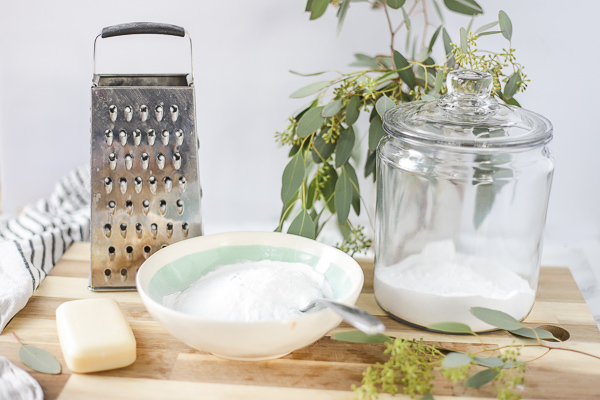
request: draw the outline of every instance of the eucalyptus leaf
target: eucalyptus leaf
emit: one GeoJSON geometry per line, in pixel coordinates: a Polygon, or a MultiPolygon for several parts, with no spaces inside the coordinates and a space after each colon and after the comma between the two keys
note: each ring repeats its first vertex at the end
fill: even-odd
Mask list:
{"type": "Polygon", "coordinates": [[[292,209],[293,209],[293,205],[296,201],[298,196],[296,191],[292,197],[292,199],[286,203],[283,204],[280,216],[280,222],[278,226],[275,230],[275,232],[281,232],[283,227],[283,223],[290,217],[292,209]]]}
{"type": "Polygon", "coordinates": [[[442,28],[442,25],[440,25],[436,30],[432,36],[427,51],[428,54],[431,53],[434,45],[437,40],[442,28]]]}
{"type": "Polygon", "coordinates": [[[432,393],[428,393],[424,395],[421,399],[422,400],[435,400],[432,393]]]}
{"type": "Polygon", "coordinates": [[[374,151],[368,151],[367,159],[366,159],[364,172],[364,176],[366,179],[369,175],[373,174],[373,180],[375,180],[376,164],[376,152],[374,151]]]}
{"type": "Polygon", "coordinates": [[[314,94],[331,85],[331,81],[318,81],[320,82],[315,82],[294,91],[289,97],[294,99],[306,97],[314,94]]]}
{"type": "Polygon", "coordinates": [[[435,80],[434,91],[437,93],[441,93],[441,92],[443,85],[444,71],[440,68],[437,72],[435,80]]]}
{"type": "Polygon", "coordinates": [[[404,8],[405,7],[402,7],[402,11],[405,24],[407,29],[410,30],[411,28],[411,21],[407,13],[404,8]]]}
{"type": "Polygon", "coordinates": [[[484,25],[477,29],[477,30],[473,33],[478,34],[494,27],[498,24],[498,21],[495,21],[484,25]]]}
{"type": "Polygon", "coordinates": [[[557,340],[555,336],[550,332],[546,330],[538,328],[535,328],[535,332],[529,328],[525,327],[513,330],[508,330],[511,334],[524,337],[536,339],[538,337],[544,340],[557,340]],[[537,332],[537,337],[535,336],[537,332]]]}
{"type": "Polygon", "coordinates": [[[335,201],[335,190],[338,179],[338,175],[336,169],[331,166],[330,164],[326,163],[323,167],[323,171],[324,171],[322,180],[319,181],[319,185],[322,186],[320,190],[322,194],[327,208],[332,214],[336,212],[335,201]]]}
{"type": "Polygon", "coordinates": [[[512,36],[512,23],[510,19],[506,13],[500,9],[498,18],[499,20],[499,24],[502,31],[503,36],[508,40],[510,41],[512,36]]]}
{"type": "Polygon", "coordinates": [[[415,84],[415,76],[411,66],[404,56],[397,51],[394,51],[393,58],[396,70],[397,70],[400,77],[407,85],[410,89],[414,88],[415,84]]]}
{"type": "Polygon", "coordinates": [[[464,383],[465,387],[474,388],[480,387],[494,380],[498,375],[499,371],[492,369],[486,369],[481,371],[480,371],[475,374],[466,380],[464,383]]]}
{"type": "Polygon", "coordinates": [[[473,0],[443,0],[447,8],[452,11],[466,15],[475,15],[483,13],[483,10],[479,4],[473,0]]]}
{"type": "Polygon", "coordinates": [[[385,56],[387,57],[381,57],[379,58],[379,62],[387,69],[393,69],[394,67],[393,61],[392,57],[391,57],[385,56]]]}
{"type": "Polygon", "coordinates": [[[513,97],[515,95],[519,88],[521,81],[521,80],[520,76],[518,72],[514,72],[508,79],[505,85],[503,93],[504,99],[509,99],[513,97]]]}
{"type": "Polygon", "coordinates": [[[342,130],[339,137],[337,141],[335,164],[336,167],[340,167],[345,164],[348,160],[352,152],[355,142],[355,134],[354,129],[351,125],[350,127],[342,130]]]}
{"type": "Polygon", "coordinates": [[[452,322],[442,322],[440,323],[436,323],[428,326],[428,328],[437,331],[451,333],[473,333],[471,329],[468,325],[462,323],[452,322]]]}
{"type": "Polygon", "coordinates": [[[331,117],[335,115],[341,110],[342,106],[342,101],[343,100],[340,99],[332,101],[331,102],[324,106],[323,111],[322,109],[321,116],[324,117],[331,117]]]}
{"type": "Polygon", "coordinates": [[[498,188],[495,184],[479,184],[476,189],[475,204],[475,208],[473,218],[473,224],[476,229],[478,229],[489,214],[494,203],[494,202],[498,188]]]}
{"type": "Polygon", "coordinates": [[[480,37],[484,36],[497,34],[501,33],[505,33],[502,31],[486,31],[488,32],[483,32],[477,35],[480,37]]]}
{"type": "Polygon", "coordinates": [[[509,331],[519,329],[525,326],[513,317],[501,311],[480,307],[473,307],[469,310],[475,317],[484,322],[495,327],[509,331]]]}
{"type": "Polygon", "coordinates": [[[338,221],[340,225],[345,224],[348,218],[351,206],[352,200],[353,191],[353,187],[348,175],[346,168],[342,166],[341,173],[337,181],[335,188],[335,204],[338,221]]]}
{"type": "Polygon", "coordinates": [[[292,200],[303,182],[304,174],[304,159],[301,152],[299,150],[288,163],[283,172],[282,181],[281,198],[284,204],[292,200]]]}
{"type": "Polygon", "coordinates": [[[504,362],[501,358],[492,356],[488,357],[476,357],[472,360],[478,365],[490,368],[493,368],[504,367],[504,362]]]}
{"type": "Polygon", "coordinates": [[[361,203],[360,195],[360,191],[358,179],[356,172],[352,165],[348,163],[345,167],[349,179],[352,185],[353,190],[352,197],[352,206],[356,214],[360,216],[360,201],[361,203]]]}
{"type": "Polygon", "coordinates": [[[306,137],[312,134],[318,130],[326,119],[321,116],[322,111],[324,107],[320,106],[309,109],[300,119],[296,131],[297,135],[302,138],[306,137]]]}
{"type": "Polygon", "coordinates": [[[460,28],[460,46],[463,53],[468,53],[468,34],[465,28],[460,28]]]}
{"type": "Polygon", "coordinates": [[[376,105],[376,109],[380,117],[383,118],[383,116],[388,110],[393,108],[396,106],[395,102],[388,97],[384,94],[377,100],[376,105]]]}
{"type": "Polygon", "coordinates": [[[325,142],[321,135],[319,135],[314,137],[313,141],[313,145],[311,149],[312,158],[315,163],[319,164],[324,162],[328,160],[336,149],[336,142],[325,142]]]}
{"type": "Polygon", "coordinates": [[[354,55],[357,60],[348,65],[355,67],[365,67],[371,69],[379,69],[379,64],[378,64],[376,59],[372,57],[363,54],[358,53],[354,54],[354,55]]]}
{"type": "Polygon", "coordinates": [[[337,33],[338,36],[341,31],[347,12],[348,11],[351,0],[341,0],[341,1],[337,14],[338,21],[336,35],[337,33]]]}
{"type": "Polygon", "coordinates": [[[430,102],[431,101],[435,101],[437,98],[434,96],[429,94],[425,94],[421,96],[421,99],[424,101],[430,102]]]}
{"type": "Polygon", "coordinates": [[[305,11],[310,12],[313,4],[314,0],[307,0],[306,4],[305,11]]]}
{"type": "Polygon", "coordinates": [[[287,233],[305,237],[313,239],[315,238],[315,228],[314,223],[306,209],[302,209],[300,212],[292,222],[289,228],[287,233]]]}
{"type": "Polygon", "coordinates": [[[387,0],[386,2],[389,7],[393,9],[398,9],[402,7],[405,4],[406,0],[387,0]]]}
{"type": "Polygon", "coordinates": [[[445,368],[457,368],[462,366],[471,364],[471,357],[463,353],[454,352],[447,354],[444,358],[441,365],[445,368]]]}
{"type": "Polygon", "coordinates": [[[307,77],[321,75],[330,71],[323,71],[312,73],[308,73],[308,74],[297,72],[298,71],[289,70],[290,73],[301,76],[307,77]]]}
{"type": "Polygon", "coordinates": [[[314,20],[317,19],[323,15],[326,10],[330,0],[312,0],[312,3],[310,20],[314,20]]]}
{"type": "Polygon", "coordinates": [[[346,116],[345,123],[349,126],[353,125],[359,117],[360,113],[359,108],[361,104],[361,97],[358,95],[354,95],[348,102],[346,106],[346,116]]]}
{"type": "Polygon", "coordinates": [[[369,133],[368,140],[369,150],[375,150],[377,147],[381,139],[385,134],[382,123],[382,119],[377,115],[371,122],[369,129],[369,133]]]}
{"type": "Polygon", "coordinates": [[[380,333],[373,335],[369,335],[363,332],[356,330],[352,330],[350,331],[344,331],[336,333],[331,337],[335,340],[356,343],[362,343],[373,344],[389,342],[393,340],[392,338],[384,334],[380,333]]]}
{"type": "Polygon", "coordinates": [[[61,374],[61,365],[53,355],[47,351],[33,346],[21,344],[19,355],[20,360],[32,370],[46,374],[61,374]]]}
{"type": "Polygon", "coordinates": [[[451,55],[453,49],[452,45],[452,41],[446,29],[444,28],[443,27],[442,34],[442,38],[446,55],[448,58],[447,64],[450,69],[453,69],[455,64],[454,55],[451,55]]]}

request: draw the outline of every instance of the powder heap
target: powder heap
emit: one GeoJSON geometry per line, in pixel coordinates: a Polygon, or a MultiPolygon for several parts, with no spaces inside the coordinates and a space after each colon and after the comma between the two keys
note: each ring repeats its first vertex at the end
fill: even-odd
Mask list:
{"type": "Polygon", "coordinates": [[[298,310],[305,306],[312,300],[318,298],[333,298],[333,292],[325,276],[306,264],[266,260],[225,265],[205,275],[181,292],[177,292],[164,297],[163,304],[169,308],[206,319],[243,322],[280,320],[303,314],[298,310]]]}
{"type": "Polygon", "coordinates": [[[457,252],[452,240],[433,242],[426,245],[421,253],[412,255],[398,263],[390,266],[376,265],[374,285],[376,299],[383,308],[399,318],[414,324],[426,327],[434,323],[445,322],[459,322],[467,324],[475,331],[488,330],[494,328],[474,317],[468,310],[472,307],[482,307],[500,310],[518,319],[524,318],[530,310],[534,302],[535,292],[522,277],[491,259],[457,252]]]}

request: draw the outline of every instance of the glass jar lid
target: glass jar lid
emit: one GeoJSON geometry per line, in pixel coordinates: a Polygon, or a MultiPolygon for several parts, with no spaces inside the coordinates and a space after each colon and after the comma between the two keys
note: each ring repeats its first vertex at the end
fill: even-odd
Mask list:
{"type": "Polygon", "coordinates": [[[447,79],[448,92],[437,101],[418,101],[403,103],[387,112],[383,119],[383,126],[386,132],[393,136],[451,146],[484,148],[493,147],[517,147],[542,146],[552,139],[552,124],[544,117],[536,113],[517,107],[499,103],[490,96],[493,85],[493,79],[489,73],[468,70],[449,71],[447,79]]]}

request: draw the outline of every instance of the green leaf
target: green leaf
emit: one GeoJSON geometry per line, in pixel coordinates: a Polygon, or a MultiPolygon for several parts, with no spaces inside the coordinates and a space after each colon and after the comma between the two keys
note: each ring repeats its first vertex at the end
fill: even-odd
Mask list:
{"type": "Polygon", "coordinates": [[[314,223],[306,209],[302,209],[300,212],[292,222],[289,228],[287,233],[305,237],[313,239],[315,238],[315,228],[314,223]]]}
{"type": "Polygon", "coordinates": [[[353,191],[353,187],[348,175],[347,171],[345,166],[341,168],[341,173],[335,187],[335,205],[339,224],[342,225],[347,221],[351,207],[353,191]]]}
{"type": "Polygon", "coordinates": [[[477,30],[473,33],[478,34],[492,28],[498,24],[498,21],[495,21],[484,25],[477,29],[477,30]]]}
{"type": "Polygon", "coordinates": [[[477,35],[480,37],[484,36],[497,34],[499,33],[503,33],[503,31],[486,31],[488,32],[483,32],[477,35]]]}
{"type": "Polygon", "coordinates": [[[475,208],[473,219],[474,228],[478,229],[489,214],[493,205],[496,194],[499,188],[497,185],[491,184],[481,184],[476,187],[475,208]]]}
{"type": "Polygon", "coordinates": [[[435,0],[433,0],[434,7],[438,16],[439,17],[441,22],[444,23],[444,18],[439,5],[437,1],[435,0]]]}
{"type": "Polygon", "coordinates": [[[490,368],[498,368],[500,367],[504,369],[508,369],[513,367],[516,365],[521,365],[524,363],[519,361],[518,360],[515,364],[512,360],[508,360],[505,364],[501,358],[492,356],[490,357],[476,357],[472,360],[478,365],[490,368]]]}
{"type": "Polygon", "coordinates": [[[431,53],[434,45],[437,40],[442,28],[442,25],[440,25],[436,30],[432,36],[427,51],[428,54],[431,53]]]}
{"type": "Polygon", "coordinates": [[[335,190],[338,179],[338,176],[336,170],[330,164],[326,163],[323,167],[323,178],[319,181],[319,185],[322,185],[321,192],[324,198],[324,200],[328,209],[332,214],[336,212],[335,201],[335,190]]]}
{"type": "Polygon", "coordinates": [[[313,140],[313,145],[311,149],[312,156],[315,163],[319,164],[328,160],[335,150],[336,146],[335,142],[326,143],[322,136],[318,134],[313,140]]]}
{"type": "Polygon", "coordinates": [[[437,331],[451,333],[473,333],[471,329],[468,325],[462,323],[452,322],[443,322],[439,323],[433,324],[427,328],[437,331]]]}
{"type": "Polygon", "coordinates": [[[372,344],[389,342],[393,340],[392,338],[384,334],[380,333],[373,335],[369,335],[363,332],[356,330],[352,330],[350,331],[344,331],[336,333],[331,337],[335,340],[356,343],[365,343],[372,344]]]}
{"type": "MultiPolygon", "coordinates": [[[[317,179],[313,179],[309,185],[307,190],[306,197],[306,201],[305,206],[307,210],[312,208],[316,200],[318,195],[317,188],[317,179]]],[[[312,216],[310,217],[314,220],[312,216]]]]}
{"type": "Polygon", "coordinates": [[[481,307],[473,307],[469,310],[475,317],[484,322],[495,327],[506,330],[514,330],[522,328],[524,325],[513,317],[501,311],[489,309],[481,307]]]}
{"type": "Polygon", "coordinates": [[[402,7],[405,4],[406,0],[387,0],[386,2],[389,7],[393,9],[398,9],[402,7]]]}
{"type": "Polygon", "coordinates": [[[502,31],[503,36],[508,40],[510,41],[512,36],[512,23],[510,19],[506,13],[500,9],[499,14],[499,18],[498,16],[500,28],[502,31]]]}
{"type": "Polygon", "coordinates": [[[371,57],[363,54],[357,53],[354,54],[356,61],[349,64],[349,66],[358,67],[365,67],[371,69],[380,69],[379,65],[377,62],[376,58],[371,57]]]}
{"type": "Polygon", "coordinates": [[[377,115],[371,122],[369,129],[369,133],[368,140],[369,150],[375,150],[377,147],[381,139],[385,134],[382,123],[382,119],[377,115]]]}
{"type": "Polygon", "coordinates": [[[483,10],[479,4],[473,0],[443,0],[447,8],[452,11],[466,15],[475,15],[483,13],[483,10]]]}
{"type": "Polygon", "coordinates": [[[376,105],[376,109],[380,117],[383,118],[383,116],[388,110],[393,108],[396,106],[395,102],[388,97],[384,94],[377,100],[376,105]]]}
{"type": "Polygon", "coordinates": [[[343,100],[339,99],[331,102],[324,106],[324,107],[321,114],[322,117],[331,117],[335,115],[341,110],[342,105],[342,101],[343,100]]]}
{"type": "Polygon", "coordinates": [[[329,0],[313,0],[312,3],[310,20],[314,20],[317,19],[323,15],[326,10],[329,3],[329,0]]]}
{"type": "Polygon", "coordinates": [[[376,175],[375,177],[376,167],[376,161],[377,157],[375,151],[368,151],[367,159],[366,159],[364,172],[364,176],[366,179],[369,175],[373,174],[373,178],[375,181],[376,175]]]}
{"type": "Polygon", "coordinates": [[[306,7],[305,6],[305,11],[310,12],[308,11],[312,11],[311,10],[313,3],[314,0],[307,0],[306,7]]]}
{"type": "Polygon", "coordinates": [[[352,152],[355,142],[355,134],[354,129],[351,125],[350,127],[342,130],[338,139],[337,144],[335,162],[335,167],[340,167],[346,163],[350,156],[352,152]]]}
{"type": "Polygon", "coordinates": [[[299,121],[296,131],[297,135],[302,138],[306,137],[312,134],[318,130],[321,126],[325,120],[321,115],[322,111],[324,107],[321,106],[312,108],[305,113],[299,121]]]}
{"type": "Polygon", "coordinates": [[[424,395],[421,399],[422,400],[435,400],[432,393],[428,393],[424,395]]]}
{"type": "Polygon", "coordinates": [[[402,11],[404,20],[407,30],[410,30],[411,26],[411,21],[407,13],[404,8],[405,7],[402,7],[402,11]]]}
{"type": "Polygon", "coordinates": [[[498,375],[499,371],[492,369],[486,369],[481,371],[480,371],[475,374],[466,380],[464,383],[465,387],[474,388],[480,387],[494,380],[498,375]]]}
{"type": "Polygon", "coordinates": [[[347,12],[348,11],[351,0],[342,0],[339,7],[337,14],[338,21],[336,33],[338,36],[341,31],[347,12]]]}
{"type": "Polygon", "coordinates": [[[460,44],[462,52],[466,54],[467,52],[468,54],[468,34],[465,28],[460,28],[460,44]]]}
{"type": "Polygon", "coordinates": [[[301,76],[307,77],[311,76],[315,76],[323,74],[330,71],[323,71],[312,73],[308,73],[308,74],[297,72],[298,71],[289,70],[290,73],[301,76]]]}
{"type": "Polygon", "coordinates": [[[47,374],[61,374],[61,365],[52,354],[45,350],[33,346],[21,344],[19,352],[19,357],[22,362],[30,368],[35,371],[47,374]]]}
{"type": "Polygon", "coordinates": [[[331,85],[331,81],[318,81],[320,82],[315,82],[301,88],[293,92],[289,97],[294,99],[306,97],[314,94],[331,85]]]}
{"type": "Polygon", "coordinates": [[[442,89],[443,85],[443,79],[444,73],[442,69],[440,68],[437,72],[435,82],[434,90],[436,93],[440,93],[442,89]]]}
{"type": "MultiPolygon", "coordinates": [[[[524,337],[536,339],[536,335],[532,329],[525,327],[509,331],[511,334],[524,337]]],[[[535,328],[535,331],[540,339],[549,340],[556,340],[556,337],[550,332],[546,330],[538,328],[535,328]]]]}
{"type": "Polygon", "coordinates": [[[457,368],[462,366],[471,364],[472,358],[467,355],[463,353],[455,352],[451,352],[445,356],[442,362],[442,366],[445,368],[457,368]]]}
{"type": "Polygon", "coordinates": [[[521,81],[521,80],[520,76],[518,72],[514,72],[508,79],[505,85],[503,93],[504,97],[504,99],[509,99],[513,97],[515,95],[519,88],[521,81]]]}
{"type": "Polygon", "coordinates": [[[349,126],[353,125],[359,117],[360,113],[359,108],[361,104],[361,95],[354,95],[348,102],[346,106],[346,116],[345,123],[349,126]]]}
{"type": "Polygon", "coordinates": [[[346,164],[345,167],[347,174],[348,172],[348,177],[352,185],[353,190],[352,195],[352,206],[356,214],[360,216],[360,190],[357,175],[355,170],[351,164],[346,164]]]}
{"type": "Polygon", "coordinates": [[[504,100],[506,104],[512,105],[514,106],[521,107],[520,103],[513,97],[512,98],[505,100],[504,100]]]}
{"type": "Polygon", "coordinates": [[[398,51],[394,51],[393,58],[396,70],[397,70],[400,77],[407,85],[411,89],[413,89],[415,85],[415,77],[414,72],[411,67],[409,63],[404,56],[401,55],[398,51]]]}
{"type": "Polygon", "coordinates": [[[436,100],[436,97],[432,95],[428,94],[424,94],[423,96],[422,94],[421,100],[428,102],[436,100]]]}
{"type": "Polygon", "coordinates": [[[451,55],[453,49],[452,44],[451,46],[452,41],[446,29],[444,28],[443,27],[442,33],[442,37],[444,45],[445,52],[448,59],[447,63],[449,68],[453,69],[455,64],[454,57],[455,56],[451,55]]]}
{"type": "Polygon", "coordinates": [[[304,174],[304,159],[301,152],[297,152],[288,163],[283,172],[282,181],[281,198],[284,204],[292,200],[303,182],[304,174]]]}

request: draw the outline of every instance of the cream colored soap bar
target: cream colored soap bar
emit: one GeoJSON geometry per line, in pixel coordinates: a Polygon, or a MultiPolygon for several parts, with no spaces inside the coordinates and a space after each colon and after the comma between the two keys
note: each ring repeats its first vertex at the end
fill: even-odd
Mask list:
{"type": "Polygon", "coordinates": [[[119,305],[115,300],[108,298],[76,300],[64,303],[57,308],[56,317],[59,339],[63,354],[68,367],[74,372],[85,373],[125,367],[133,363],[136,359],[136,341],[129,324],[119,305]]]}

